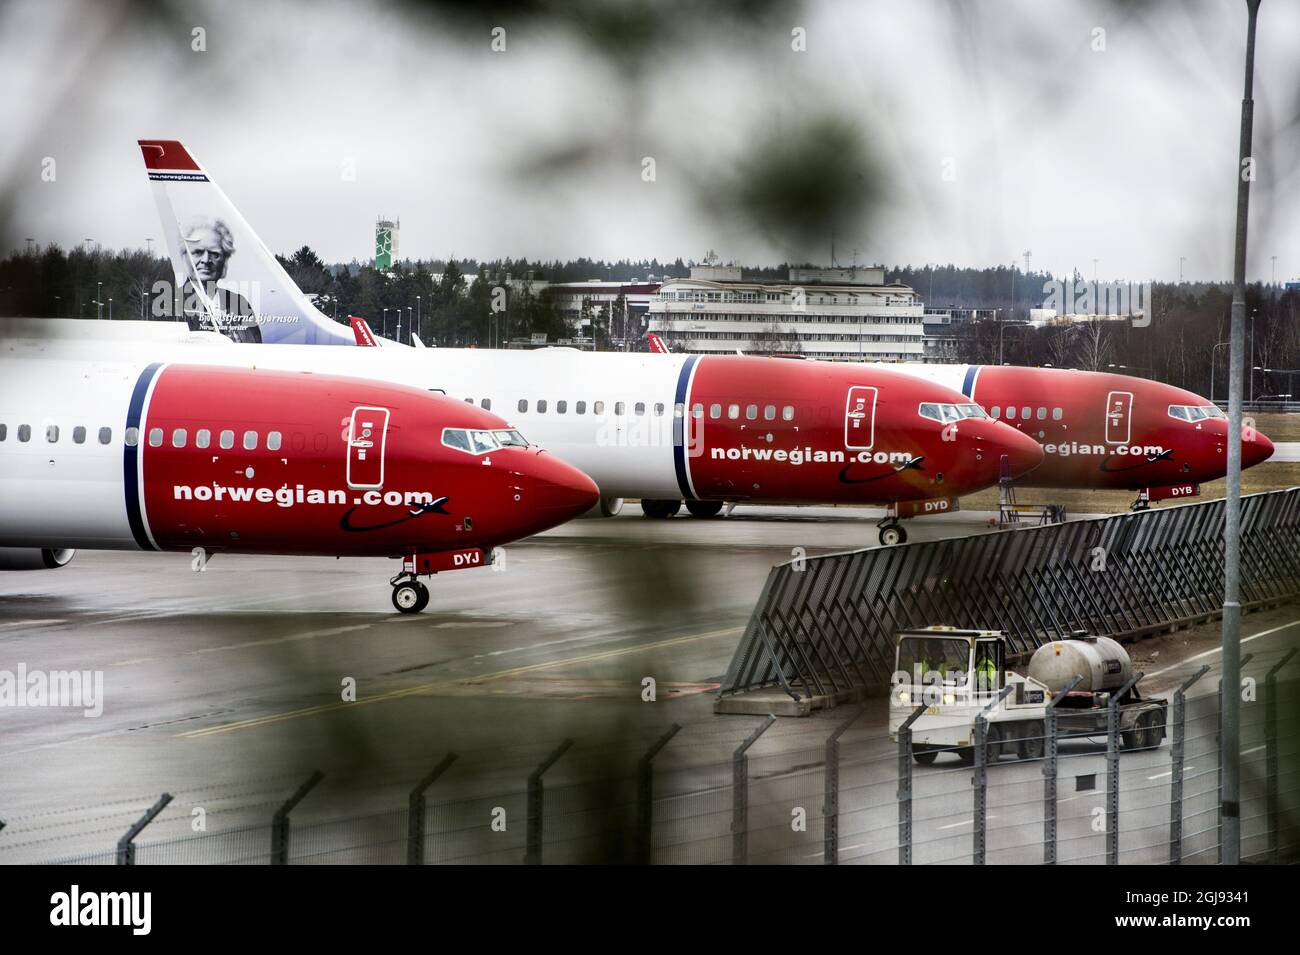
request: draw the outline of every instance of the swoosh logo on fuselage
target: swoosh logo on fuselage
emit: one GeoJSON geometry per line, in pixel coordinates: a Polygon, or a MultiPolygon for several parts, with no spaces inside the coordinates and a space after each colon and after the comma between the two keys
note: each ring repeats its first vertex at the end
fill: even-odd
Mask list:
{"type": "Polygon", "coordinates": [[[354,526],[351,520],[352,516],[359,506],[352,507],[340,518],[339,527],[346,532],[367,532],[390,528],[433,513],[451,516],[444,506],[450,498],[443,496],[430,503],[419,505],[405,516],[398,519],[380,524],[364,526],[354,526]]]}

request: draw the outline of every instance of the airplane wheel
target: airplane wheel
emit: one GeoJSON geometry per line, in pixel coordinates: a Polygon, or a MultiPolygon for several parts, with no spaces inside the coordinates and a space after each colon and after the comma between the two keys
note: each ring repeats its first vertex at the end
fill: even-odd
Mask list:
{"type": "Polygon", "coordinates": [[[711,518],[717,516],[721,511],[723,507],[723,502],[717,501],[687,501],[685,505],[689,513],[693,516],[699,518],[711,518]]]}
{"type": "Polygon", "coordinates": [[[880,528],[878,536],[880,544],[884,546],[890,546],[905,543],[907,539],[907,534],[903,527],[897,524],[889,524],[880,528]]]}
{"type": "Polygon", "coordinates": [[[406,580],[394,587],[392,593],[392,602],[396,610],[402,613],[410,614],[419,612],[427,605],[429,597],[428,590],[417,581],[406,580]]]}
{"type": "Polygon", "coordinates": [[[645,517],[660,519],[670,518],[679,512],[681,508],[681,500],[643,500],[641,502],[641,508],[645,517]]]}
{"type": "Polygon", "coordinates": [[[622,497],[601,497],[599,503],[600,513],[602,517],[610,517],[618,515],[622,509],[624,501],[622,497]]]}

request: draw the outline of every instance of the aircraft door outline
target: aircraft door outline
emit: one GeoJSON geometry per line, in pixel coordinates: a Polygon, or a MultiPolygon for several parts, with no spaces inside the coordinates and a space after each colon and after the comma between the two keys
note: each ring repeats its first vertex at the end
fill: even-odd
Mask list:
{"type": "Polygon", "coordinates": [[[350,489],[377,489],[383,487],[386,434],[390,413],[389,409],[371,406],[356,406],[352,412],[349,423],[347,447],[347,482],[350,489]]]}
{"type": "Polygon", "coordinates": [[[1107,444],[1121,445],[1130,443],[1131,438],[1132,416],[1134,397],[1133,392],[1113,391],[1108,394],[1105,415],[1105,440],[1107,444]]]}
{"type": "Polygon", "coordinates": [[[874,420],[878,389],[873,386],[850,386],[846,400],[844,424],[844,442],[846,450],[871,450],[874,445],[874,420]]]}

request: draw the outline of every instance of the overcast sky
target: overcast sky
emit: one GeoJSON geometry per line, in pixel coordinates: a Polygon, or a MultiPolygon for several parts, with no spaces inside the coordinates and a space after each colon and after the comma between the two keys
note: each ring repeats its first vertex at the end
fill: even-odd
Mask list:
{"type": "MultiPolygon", "coordinates": [[[[1089,0],[812,2],[744,27],[702,18],[658,48],[632,80],[618,66],[628,57],[623,43],[601,45],[567,24],[502,18],[507,50],[493,53],[485,28],[451,29],[437,15],[403,5],[275,2],[174,5],[175,21],[141,24],[123,18],[123,4],[19,0],[0,7],[1,183],[11,203],[5,243],[94,240],[106,247],[137,246],[162,236],[135,139],[183,139],[273,250],[287,252],[309,243],[329,262],[369,256],[375,217],[400,216],[403,257],[701,258],[708,249],[748,265],[830,257],[830,238],[796,242],[718,214],[706,195],[713,177],[744,167],[762,132],[779,136],[785,119],[831,111],[855,123],[879,169],[884,201],[836,237],[836,258],[848,262],[997,264],[1031,250],[1033,267],[1092,274],[1094,257],[1101,277],[1176,279],[1181,255],[1188,279],[1230,279],[1245,11],[1242,0],[1136,4],[1140,12],[1089,0]],[[540,158],[582,144],[583,160],[535,171],[540,158]],[[205,28],[207,52],[192,51],[191,27],[205,28]],[[43,158],[56,159],[56,182],[41,182],[43,158]],[[790,48],[795,27],[806,30],[806,51],[790,48]],[[644,182],[642,158],[655,158],[655,181],[644,182]]],[[[1267,280],[1276,254],[1278,279],[1300,275],[1300,2],[1263,0],[1257,49],[1255,136],[1258,176],[1252,192],[1251,276],[1267,280]]],[[[681,7],[665,0],[664,17],[681,7]]]]}

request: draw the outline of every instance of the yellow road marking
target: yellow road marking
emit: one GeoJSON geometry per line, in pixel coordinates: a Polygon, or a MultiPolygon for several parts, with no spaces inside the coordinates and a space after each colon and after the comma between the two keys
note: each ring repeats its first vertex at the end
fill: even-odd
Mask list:
{"type": "Polygon", "coordinates": [[[743,628],[733,627],[619,649],[599,652],[523,666],[456,680],[431,682],[390,691],[358,699],[354,702],[333,702],[184,732],[176,735],[183,738],[200,738],[343,709],[364,704],[390,701],[450,686],[487,683],[519,675],[561,667],[599,661],[625,655],[682,645],[739,633],[743,628]]]}

